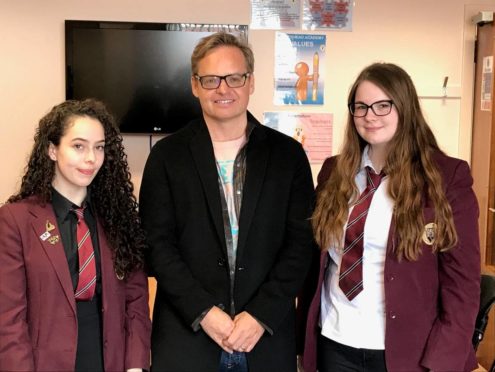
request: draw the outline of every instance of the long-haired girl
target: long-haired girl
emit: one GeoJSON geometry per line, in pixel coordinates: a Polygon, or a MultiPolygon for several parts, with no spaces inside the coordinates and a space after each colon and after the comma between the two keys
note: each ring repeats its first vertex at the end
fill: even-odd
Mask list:
{"type": "Polygon", "coordinates": [[[318,177],[318,201],[313,217],[314,236],[321,249],[319,277],[317,283],[310,291],[314,295],[310,304],[306,332],[304,362],[305,372],[345,371],[471,371],[477,366],[471,342],[479,299],[480,264],[477,222],[478,206],[472,188],[472,179],[467,162],[446,156],[440,149],[421,111],[419,100],[411,78],[403,69],[393,64],[377,63],[364,68],[352,86],[348,100],[349,114],[345,137],[341,154],[326,160],[318,177]]]}
{"type": "Polygon", "coordinates": [[[141,228],[121,136],[112,117],[101,102],[89,99],[82,101],[67,101],[56,106],[41,119],[34,140],[34,145],[19,189],[0,210],[0,370],[19,371],[111,371],[140,370],[149,368],[150,325],[148,303],[147,278],[143,271],[145,238],[141,228]]]}

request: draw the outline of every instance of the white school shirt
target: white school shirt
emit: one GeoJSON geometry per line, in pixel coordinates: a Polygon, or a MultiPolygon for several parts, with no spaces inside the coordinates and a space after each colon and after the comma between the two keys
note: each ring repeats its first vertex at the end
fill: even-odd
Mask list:
{"type": "MultiPolygon", "coordinates": [[[[332,247],[327,251],[330,256],[329,266],[325,275],[321,296],[321,307],[320,324],[322,328],[322,335],[339,343],[356,348],[377,349],[385,349],[385,327],[384,267],[388,237],[394,204],[387,192],[388,178],[386,175],[374,195],[368,213],[364,228],[363,247],[363,291],[350,302],[339,287],[339,277],[342,253],[332,247]]],[[[365,167],[369,166],[374,170],[371,161],[368,156],[368,147],[366,147],[362,156],[361,169],[354,179],[361,194],[366,187],[366,172],[365,167]]]]}

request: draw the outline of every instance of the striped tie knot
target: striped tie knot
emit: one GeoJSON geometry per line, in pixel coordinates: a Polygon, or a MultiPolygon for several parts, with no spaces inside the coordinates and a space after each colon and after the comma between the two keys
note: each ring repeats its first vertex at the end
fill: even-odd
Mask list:
{"type": "Polygon", "coordinates": [[[71,210],[75,213],[78,220],[77,222],[80,223],[80,221],[84,219],[84,211],[85,207],[80,207],[82,208],[74,208],[71,210]]]}
{"type": "Polygon", "coordinates": [[[372,185],[372,188],[376,190],[380,184],[385,174],[383,170],[378,174],[377,174],[368,166],[366,166],[367,181],[367,185],[370,184],[372,185]]]}

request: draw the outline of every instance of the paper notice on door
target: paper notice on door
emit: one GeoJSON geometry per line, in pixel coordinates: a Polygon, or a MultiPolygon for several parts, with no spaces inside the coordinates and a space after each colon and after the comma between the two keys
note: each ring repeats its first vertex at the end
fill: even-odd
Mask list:
{"type": "Polygon", "coordinates": [[[493,66],[494,60],[494,56],[488,56],[483,58],[482,80],[481,85],[481,111],[491,111],[493,103],[493,72],[494,68],[493,66]]]}

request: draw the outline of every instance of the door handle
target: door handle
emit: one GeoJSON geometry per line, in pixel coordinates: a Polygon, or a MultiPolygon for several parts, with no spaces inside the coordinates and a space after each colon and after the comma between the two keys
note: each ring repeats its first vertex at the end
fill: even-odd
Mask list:
{"type": "Polygon", "coordinates": [[[490,212],[495,213],[495,208],[488,208],[490,212]]]}

